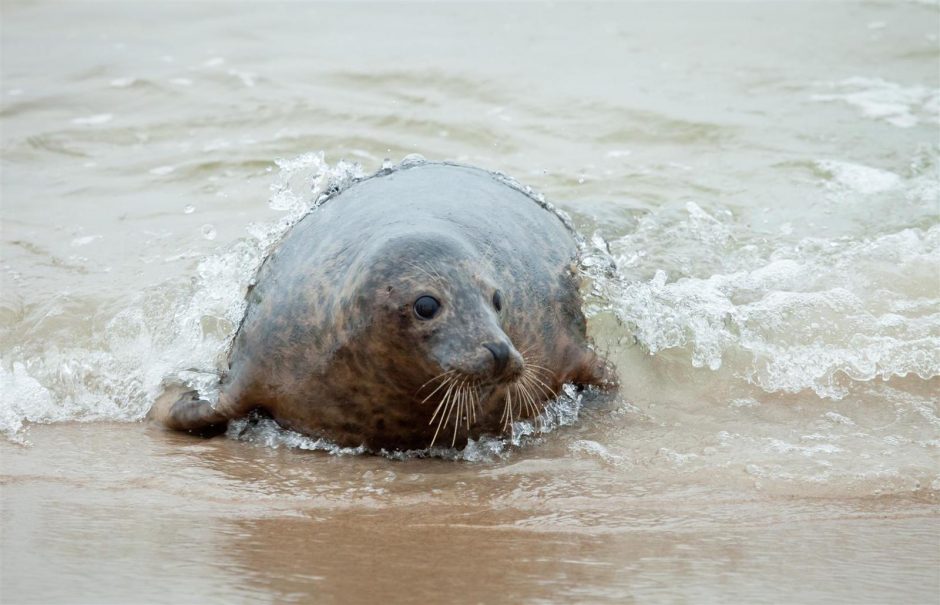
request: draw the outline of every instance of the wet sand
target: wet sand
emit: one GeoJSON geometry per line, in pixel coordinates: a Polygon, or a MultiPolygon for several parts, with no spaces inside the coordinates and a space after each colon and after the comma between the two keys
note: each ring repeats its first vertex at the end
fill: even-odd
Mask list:
{"type": "Polygon", "coordinates": [[[393,461],[372,456],[338,457],[316,452],[269,448],[223,438],[202,440],[166,432],[148,423],[32,426],[29,446],[0,443],[2,462],[3,603],[153,603],[566,602],[935,603],[940,575],[940,510],[928,499],[890,497],[834,500],[768,496],[755,491],[722,492],[691,480],[661,484],[627,481],[611,468],[606,492],[593,491],[584,477],[604,478],[604,461],[552,460],[564,435],[549,436],[544,444],[515,451],[506,461],[473,464],[428,460],[393,461]]]}

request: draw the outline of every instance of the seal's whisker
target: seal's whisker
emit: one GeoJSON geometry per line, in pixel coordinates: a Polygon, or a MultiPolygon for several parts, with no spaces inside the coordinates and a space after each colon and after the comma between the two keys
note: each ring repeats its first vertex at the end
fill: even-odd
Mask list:
{"type": "Polygon", "coordinates": [[[532,363],[527,363],[526,367],[538,372],[551,374],[550,370],[540,365],[532,363]]]}
{"type": "Polygon", "coordinates": [[[517,395],[519,400],[520,406],[520,418],[523,413],[527,413],[530,412],[530,408],[527,391],[527,387],[523,381],[517,382],[517,395]]]}
{"type": "Polygon", "coordinates": [[[455,380],[456,382],[456,377],[450,377],[445,380],[445,385],[449,385],[443,395],[440,402],[435,409],[428,424],[432,424],[435,419],[447,400],[450,393],[454,386],[455,380]]]}
{"type": "Polygon", "coordinates": [[[456,372],[456,370],[447,370],[442,372],[428,380],[419,387],[416,391],[419,391],[429,384],[436,380],[448,375],[452,374],[456,372]]]}
{"type": "MultiPolygon", "coordinates": [[[[530,374],[533,379],[541,381],[547,387],[549,382],[553,382],[557,379],[555,374],[547,370],[539,368],[532,368],[526,373],[530,374]]],[[[554,388],[550,390],[554,392],[554,388]]]]}
{"type": "Polygon", "coordinates": [[[467,431],[469,432],[469,418],[472,401],[472,387],[473,381],[467,385],[462,403],[462,414],[458,421],[466,426],[467,431]]]}
{"type": "Polygon", "coordinates": [[[540,359],[535,359],[527,361],[527,367],[532,367],[530,368],[546,371],[548,370],[545,367],[535,362],[544,361],[540,359]]]}
{"type": "Polygon", "coordinates": [[[451,447],[454,447],[456,438],[457,428],[459,426],[460,418],[460,411],[462,407],[462,400],[464,392],[463,384],[461,384],[455,397],[453,407],[449,410],[446,424],[450,423],[452,413],[456,411],[456,416],[454,420],[454,428],[451,447]]]}
{"type": "MultiPolygon", "coordinates": [[[[455,373],[455,370],[451,370],[440,374],[428,381],[417,390],[416,394],[420,392],[426,386],[431,383],[435,380],[443,378],[451,374],[455,373]]],[[[421,401],[422,404],[426,402],[436,393],[447,384],[447,380],[443,380],[430,394],[421,401]]]]}
{"type": "MultiPolygon", "coordinates": [[[[454,418],[454,428],[451,447],[454,447],[456,443],[456,439],[461,420],[461,416],[464,412],[467,394],[467,388],[464,383],[462,383],[460,389],[457,399],[456,410],[456,414],[454,418]]],[[[450,414],[448,414],[448,419],[449,421],[450,414]]]]}
{"type": "Polygon", "coordinates": [[[541,424],[539,420],[540,408],[528,384],[524,380],[520,384],[523,395],[523,399],[527,413],[531,415],[532,419],[536,424],[537,429],[540,430],[541,424]]]}
{"type": "Polygon", "coordinates": [[[502,415],[500,419],[504,430],[512,427],[512,388],[508,388],[504,400],[504,406],[502,415]]]}
{"type": "Polygon", "coordinates": [[[448,425],[455,408],[459,401],[465,379],[462,379],[457,385],[452,396],[443,413],[447,415],[444,421],[444,426],[448,425]]]}
{"type": "MultiPolygon", "coordinates": [[[[472,401],[471,396],[471,387],[468,385],[465,391],[464,399],[462,403],[463,407],[463,420],[466,425],[468,434],[469,432],[469,409],[472,401]]],[[[456,429],[455,432],[456,435],[456,429]]]]}
{"type": "Polygon", "coordinates": [[[466,398],[463,407],[462,412],[462,416],[460,419],[465,426],[467,431],[469,432],[470,424],[470,410],[472,406],[472,391],[470,387],[468,387],[466,393],[466,398]]]}
{"type": "Polygon", "coordinates": [[[430,279],[435,281],[441,277],[439,275],[437,278],[415,262],[411,261],[406,264],[412,268],[425,274],[430,279]]]}
{"type": "Polygon", "coordinates": [[[478,381],[475,391],[475,402],[473,414],[473,422],[476,423],[478,414],[482,415],[483,411],[483,405],[484,397],[483,392],[478,381]]]}
{"type": "Polygon", "coordinates": [[[538,389],[548,396],[553,399],[557,397],[557,393],[550,386],[533,374],[527,377],[533,387],[538,389]]]}
{"type": "Polygon", "coordinates": [[[517,386],[516,388],[516,406],[510,405],[510,415],[509,419],[510,423],[510,429],[512,437],[515,437],[515,422],[517,418],[521,418],[523,411],[523,400],[520,395],[517,386]]]}
{"type": "Polygon", "coordinates": [[[469,435],[471,424],[475,424],[476,420],[476,409],[480,404],[479,400],[477,383],[474,379],[469,395],[469,398],[465,417],[466,423],[466,428],[469,435]]]}
{"type": "Polygon", "coordinates": [[[476,380],[474,380],[468,388],[468,397],[466,409],[465,423],[469,436],[469,430],[472,423],[475,422],[475,406],[477,401],[476,396],[476,380]]]}
{"type": "MultiPolygon", "coordinates": [[[[452,377],[451,384],[438,406],[438,410],[442,410],[437,423],[437,426],[429,447],[433,447],[436,441],[436,439],[442,427],[446,424],[444,421],[446,411],[449,407],[455,392],[454,389],[458,379],[456,376],[452,377]]],[[[433,415],[429,425],[433,423],[434,419],[433,415]]],[[[437,409],[435,412],[435,416],[437,416],[437,409]]]]}
{"type": "MultiPolygon", "coordinates": [[[[534,395],[536,391],[540,394],[546,397],[547,400],[553,400],[557,398],[557,396],[550,392],[545,390],[542,386],[530,383],[529,385],[532,390],[534,395]]],[[[541,403],[539,407],[544,408],[544,403],[541,403]]]]}
{"type": "Polygon", "coordinates": [[[486,249],[482,251],[482,255],[485,260],[492,261],[494,258],[493,251],[494,247],[493,242],[487,242],[487,245],[486,249]]]}
{"type": "Polygon", "coordinates": [[[482,416],[483,410],[484,397],[484,392],[479,382],[477,382],[475,386],[474,393],[473,418],[474,425],[477,421],[478,414],[482,416]]]}
{"type": "Polygon", "coordinates": [[[539,427],[539,417],[541,413],[542,407],[534,394],[530,388],[529,392],[529,396],[531,405],[531,409],[532,419],[536,424],[537,428],[539,427]]]}
{"type": "Polygon", "coordinates": [[[432,266],[430,262],[424,261],[423,265],[427,270],[431,276],[437,279],[442,282],[446,281],[442,275],[432,266]]]}
{"type": "MultiPolygon", "coordinates": [[[[556,399],[558,396],[558,392],[534,374],[530,374],[527,378],[529,386],[535,390],[539,391],[549,399],[556,399]]],[[[544,408],[544,402],[540,405],[544,408]]]]}
{"type": "MultiPolygon", "coordinates": [[[[446,383],[450,385],[445,392],[440,402],[434,412],[428,424],[432,424],[435,418],[445,405],[451,395],[457,380],[458,380],[458,376],[455,375],[448,378],[446,383]]],[[[440,416],[443,417],[443,412],[440,416]]]]}
{"type": "Polygon", "coordinates": [[[555,381],[555,375],[541,370],[531,369],[526,373],[535,378],[539,378],[545,381],[555,381]]]}
{"type": "MultiPolygon", "coordinates": [[[[446,419],[443,420],[443,426],[445,427],[450,423],[450,419],[459,404],[461,395],[463,391],[466,378],[462,379],[455,392],[448,404],[445,411],[446,413],[446,419]]],[[[444,418],[444,414],[442,412],[442,418],[444,418]]]]}

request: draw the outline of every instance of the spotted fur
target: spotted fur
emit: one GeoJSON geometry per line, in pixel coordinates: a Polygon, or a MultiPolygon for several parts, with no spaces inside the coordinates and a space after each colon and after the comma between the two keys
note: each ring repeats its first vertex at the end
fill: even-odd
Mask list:
{"type": "Polygon", "coordinates": [[[416,449],[441,444],[463,447],[469,437],[511,431],[515,420],[535,417],[565,384],[608,385],[607,364],[589,348],[574,262],[578,251],[574,234],[560,217],[523,192],[483,169],[430,163],[384,172],[349,187],[296,224],[264,263],[249,294],[246,314],[234,341],[216,407],[188,393],[171,395],[161,418],[171,428],[207,433],[255,409],[262,409],[287,428],[333,440],[340,445],[392,449],[416,449]],[[441,302],[439,313],[428,321],[417,317],[412,305],[422,294],[441,302]],[[493,303],[495,291],[500,291],[501,311],[493,303]],[[500,364],[496,351],[508,352],[500,364]]]}

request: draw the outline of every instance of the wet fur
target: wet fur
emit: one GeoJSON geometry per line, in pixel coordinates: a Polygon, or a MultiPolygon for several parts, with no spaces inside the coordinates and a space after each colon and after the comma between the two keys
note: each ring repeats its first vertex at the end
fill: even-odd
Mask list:
{"type": "Polygon", "coordinates": [[[341,445],[411,450],[437,444],[463,446],[469,437],[509,432],[515,420],[536,417],[564,384],[611,385],[607,364],[590,349],[573,262],[578,252],[575,237],[561,219],[529,197],[480,169],[442,164],[426,164],[379,175],[348,188],[295,225],[261,267],[256,284],[247,295],[248,309],[235,339],[217,407],[188,393],[164,394],[153,415],[170,428],[194,432],[215,431],[227,421],[260,407],[286,428],[331,439],[341,445]],[[415,318],[412,301],[424,293],[442,300],[442,312],[430,322],[415,318]],[[493,356],[482,344],[508,342],[512,370],[502,376],[495,373],[493,356]],[[498,288],[504,301],[502,311],[495,310],[491,299],[498,288]]]}

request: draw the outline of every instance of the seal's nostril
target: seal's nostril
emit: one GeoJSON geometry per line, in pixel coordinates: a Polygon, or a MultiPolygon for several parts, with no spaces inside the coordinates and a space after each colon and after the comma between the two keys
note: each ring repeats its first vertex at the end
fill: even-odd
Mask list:
{"type": "Polygon", "coordinates": [[[510,354],[510,349],[508,345],[501,342],[495,343],[485,343],[483,346],[491,352],[495,361],[495,369],[497,374],[502,373],[508,363],[510,354]]]}

